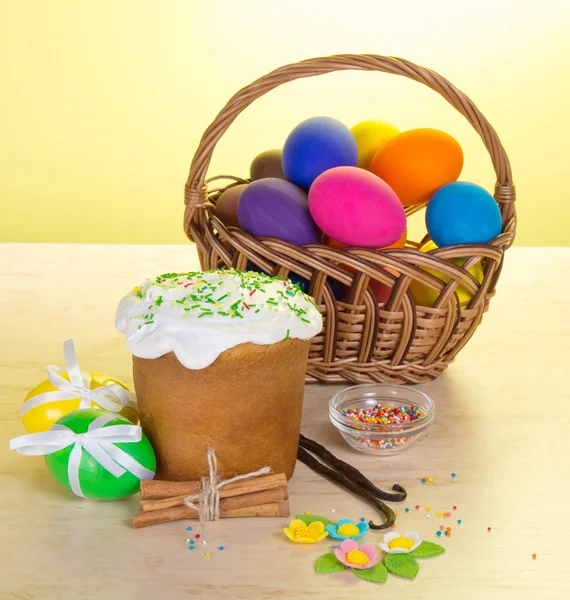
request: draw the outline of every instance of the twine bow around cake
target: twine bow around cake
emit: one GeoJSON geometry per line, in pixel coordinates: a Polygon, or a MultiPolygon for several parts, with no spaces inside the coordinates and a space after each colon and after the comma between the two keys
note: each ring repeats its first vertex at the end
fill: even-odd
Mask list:
{"type": "Polygon", "coordinates": [[[220,481],[218,475],[218,465],[215,450],[208,448],[207,457],[209,476],[201,477],[201,489],[199,493],[184,497],[184,504],[190,508],[198,510],[198,515],[201,526],[204,526],[205,522],[216,520],[220,517],[220,490],[225,486],[231,483],[267,474],[271,472],[271,468],[267,466],[255,471],[246,474],[238,475],[232,478],[220,481]]]}
{"type": "Polygon", "coordinates": [[[137,406],[134,400],[134,395],[117,383],[109,383],[93,389],[91,387],[91,375],[80,370],[73,340],[69,338],[63,345],[65,364],[69,380],[60,375],[64,370],[54,365],[47,365],[46,370],[49,382],[57,389],[55,390],[36,395],[22,404],[19,415],[23,417],[26,413],[40,405],[63,400],[73,400],[79,398],[79,409],[90,408],[93,402],[104,410],[116,413],[128,406],[136,410],[137,406]]]}

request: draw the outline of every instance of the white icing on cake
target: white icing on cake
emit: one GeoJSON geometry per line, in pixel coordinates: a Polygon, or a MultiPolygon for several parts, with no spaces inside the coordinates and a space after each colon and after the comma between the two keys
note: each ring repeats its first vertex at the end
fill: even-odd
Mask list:
{"type": "Polygon", "coordinates": [[[269,345],[288,338],[310,339],[322,330],[322,317],[317,307],[298,285],[254,272],[230,270],[184,273],[169,273],[147,281],[136,287],[120,301],[116,315],[116,328],[126,335],[127,346],[132,354],[140,358],[154,359],[173,351],[181,364],[190,369],[202,369],[212,364],[223,351],[244,343],[269,345]]]}

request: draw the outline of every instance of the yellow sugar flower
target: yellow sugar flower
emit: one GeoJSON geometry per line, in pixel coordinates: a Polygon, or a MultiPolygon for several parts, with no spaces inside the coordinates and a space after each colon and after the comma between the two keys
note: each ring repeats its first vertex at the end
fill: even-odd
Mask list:
{"type": "Polygon", "coordinates": [[[289,526],[283,529],[284,532],[290,540],[297,543],[308,544],[313,544],[323,539],[328,536],[323,523],[319,521],[315,521],[308,525],[299,519],[295,519],[290,522],[289,526]]]}

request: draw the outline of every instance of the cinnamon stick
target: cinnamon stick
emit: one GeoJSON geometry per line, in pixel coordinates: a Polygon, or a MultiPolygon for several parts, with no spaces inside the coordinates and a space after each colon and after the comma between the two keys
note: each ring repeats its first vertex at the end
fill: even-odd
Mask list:
{"type": "MultiPolygon", "coordinates": [[[[237,507],[244,506],[238,501],[243,497],[255,493],[260,494],[265,491],[278,490],[280,498],[271,499],[265,500],[255,503],[260,504],[277,500],[284,500],[288,499],[288,490],[286,485],[283,486],[267,488],[256,491],[257,486],[243,487],[243,494],[235,495],[237,490],[233,489],[226,492],[223,487],[220,491],[220,498],[228,501],[226,504],[221,502],[220,506],[224,505],[229,508],[231,504],[229,500],[238,500],[237,507]]],[[[183,505],[186,495],[181,495],[170,498],[143,500],[140,501],[140,508],[141,512],[146,512],[179,506],[183,505]]],[[[197,504],[197,501],[193,503],[197,504]]]]}
{"type": "MultiPolygon", "coordinates": [[[[180,506],[158,511],[152,511],[133,515],[132,520],[133,528],[141,528],[162,523],[191,518],[197,518],[195,511],[186,506],[180,506]]],[[[288,501],[277,502],[235,509],[224,511],[220,511],[220,518],[226,518],[251,517],[289,517],[289,505],[288,501]]]]}
{"type": "Polygon", "coordinates": [[[225,518],[254,517],[289,517],[290,514],[288,501],[281,501],[283,502],[270,503],[252,507],[230,510],[224,512],[221,516],[225,518]]]}
{"type": "Polygon", "coordinates": [[[140,495],[140,499],[154,499],[171,497],[181,495],[192,495],[200,492],[201,486],[201,481],[183,482],[178,482],[159,480],[154,479],[152,480],[141,480],[140,495]]]}
{"type": "MultiPolygon", "coordinates": [[[[201,481],[183,482],[177,482],[158,480],[141,480],[141,500],[159,499],[170,498],[178,496],[194,495],[200,492],[201,486],[201,481]]],[[[287,480],[284,473],[272,474],[238,481],[223,486],[220,490],[220,497],[229,497],[283,486],[287,484],[287,480]]]]}
{"type": "MultiPolygon", "coordinates": [[[[284,502],[288,497],[287,487],[281,487],[223,499],[220,500],[220,517],[257,516],[283,516],[279,513],[285,511],[283,507],[268,509],[261,509],[260,506],[271,504],[287,504],[287,515],[288,513],[288,502],[284,502]],[[256,507],[255,511],[249,509],[256,507]],[[265,514],[268,510],[270,514],[265,514]]],[[[183,505],[144,511],[132,517],[133,528],[138,528],[161,523],[184,519],[197,519],[199,510],[183,505]]]]}

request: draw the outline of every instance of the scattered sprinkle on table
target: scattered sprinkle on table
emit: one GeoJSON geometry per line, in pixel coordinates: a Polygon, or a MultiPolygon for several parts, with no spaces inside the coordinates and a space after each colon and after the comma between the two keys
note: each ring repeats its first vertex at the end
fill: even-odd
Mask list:
{"type": "Polygon", "coordinates": [[[452,478],[455,478],[456,477],[456,473],[452,472],[451,475],[452,478]]]}
{"type": "Polygon", "coordinates": [[[491,527],[488,527],[487,530],[489,533],[491,531],[491,527]]]}
{"type": "Polygon", "coordinates": [[[462,522],[461,518],[460,520],[459,518],[457,521],[458,524],[461,524],[462,522]]]}
{"type": "Polygon", "coordinates": [[[219,549],[221,551],[225,550],[224,549],[224,546],[220,546],[219,549]]]}
{"type": "Polygon", "coordinates": [[[205,555],[206,557],[210,557],[208,556],[212,555],[208,552],[206,552],[205,555]]]}
{"type": "Polygon", "coordinates": [[[439,538],[442,534],[442,533],[441,531],[437,531],[436,534],[439,538]]]}
{"type": "Polygon", "coordinates": [[[192,529],[192,528],[190,525],[188,528],[187,526],[187,531],[191,531],[192,529]]]}
{"type": "Polygon", "coordinates": [[[409,508],[405,508],[405,512],[407,513],[411,510],[409,508]]]}
{"type": "Polygon", "coordinates": [[[537,554],[532,554],[532,559],[535,560],[536,560],[537,554]]]}

